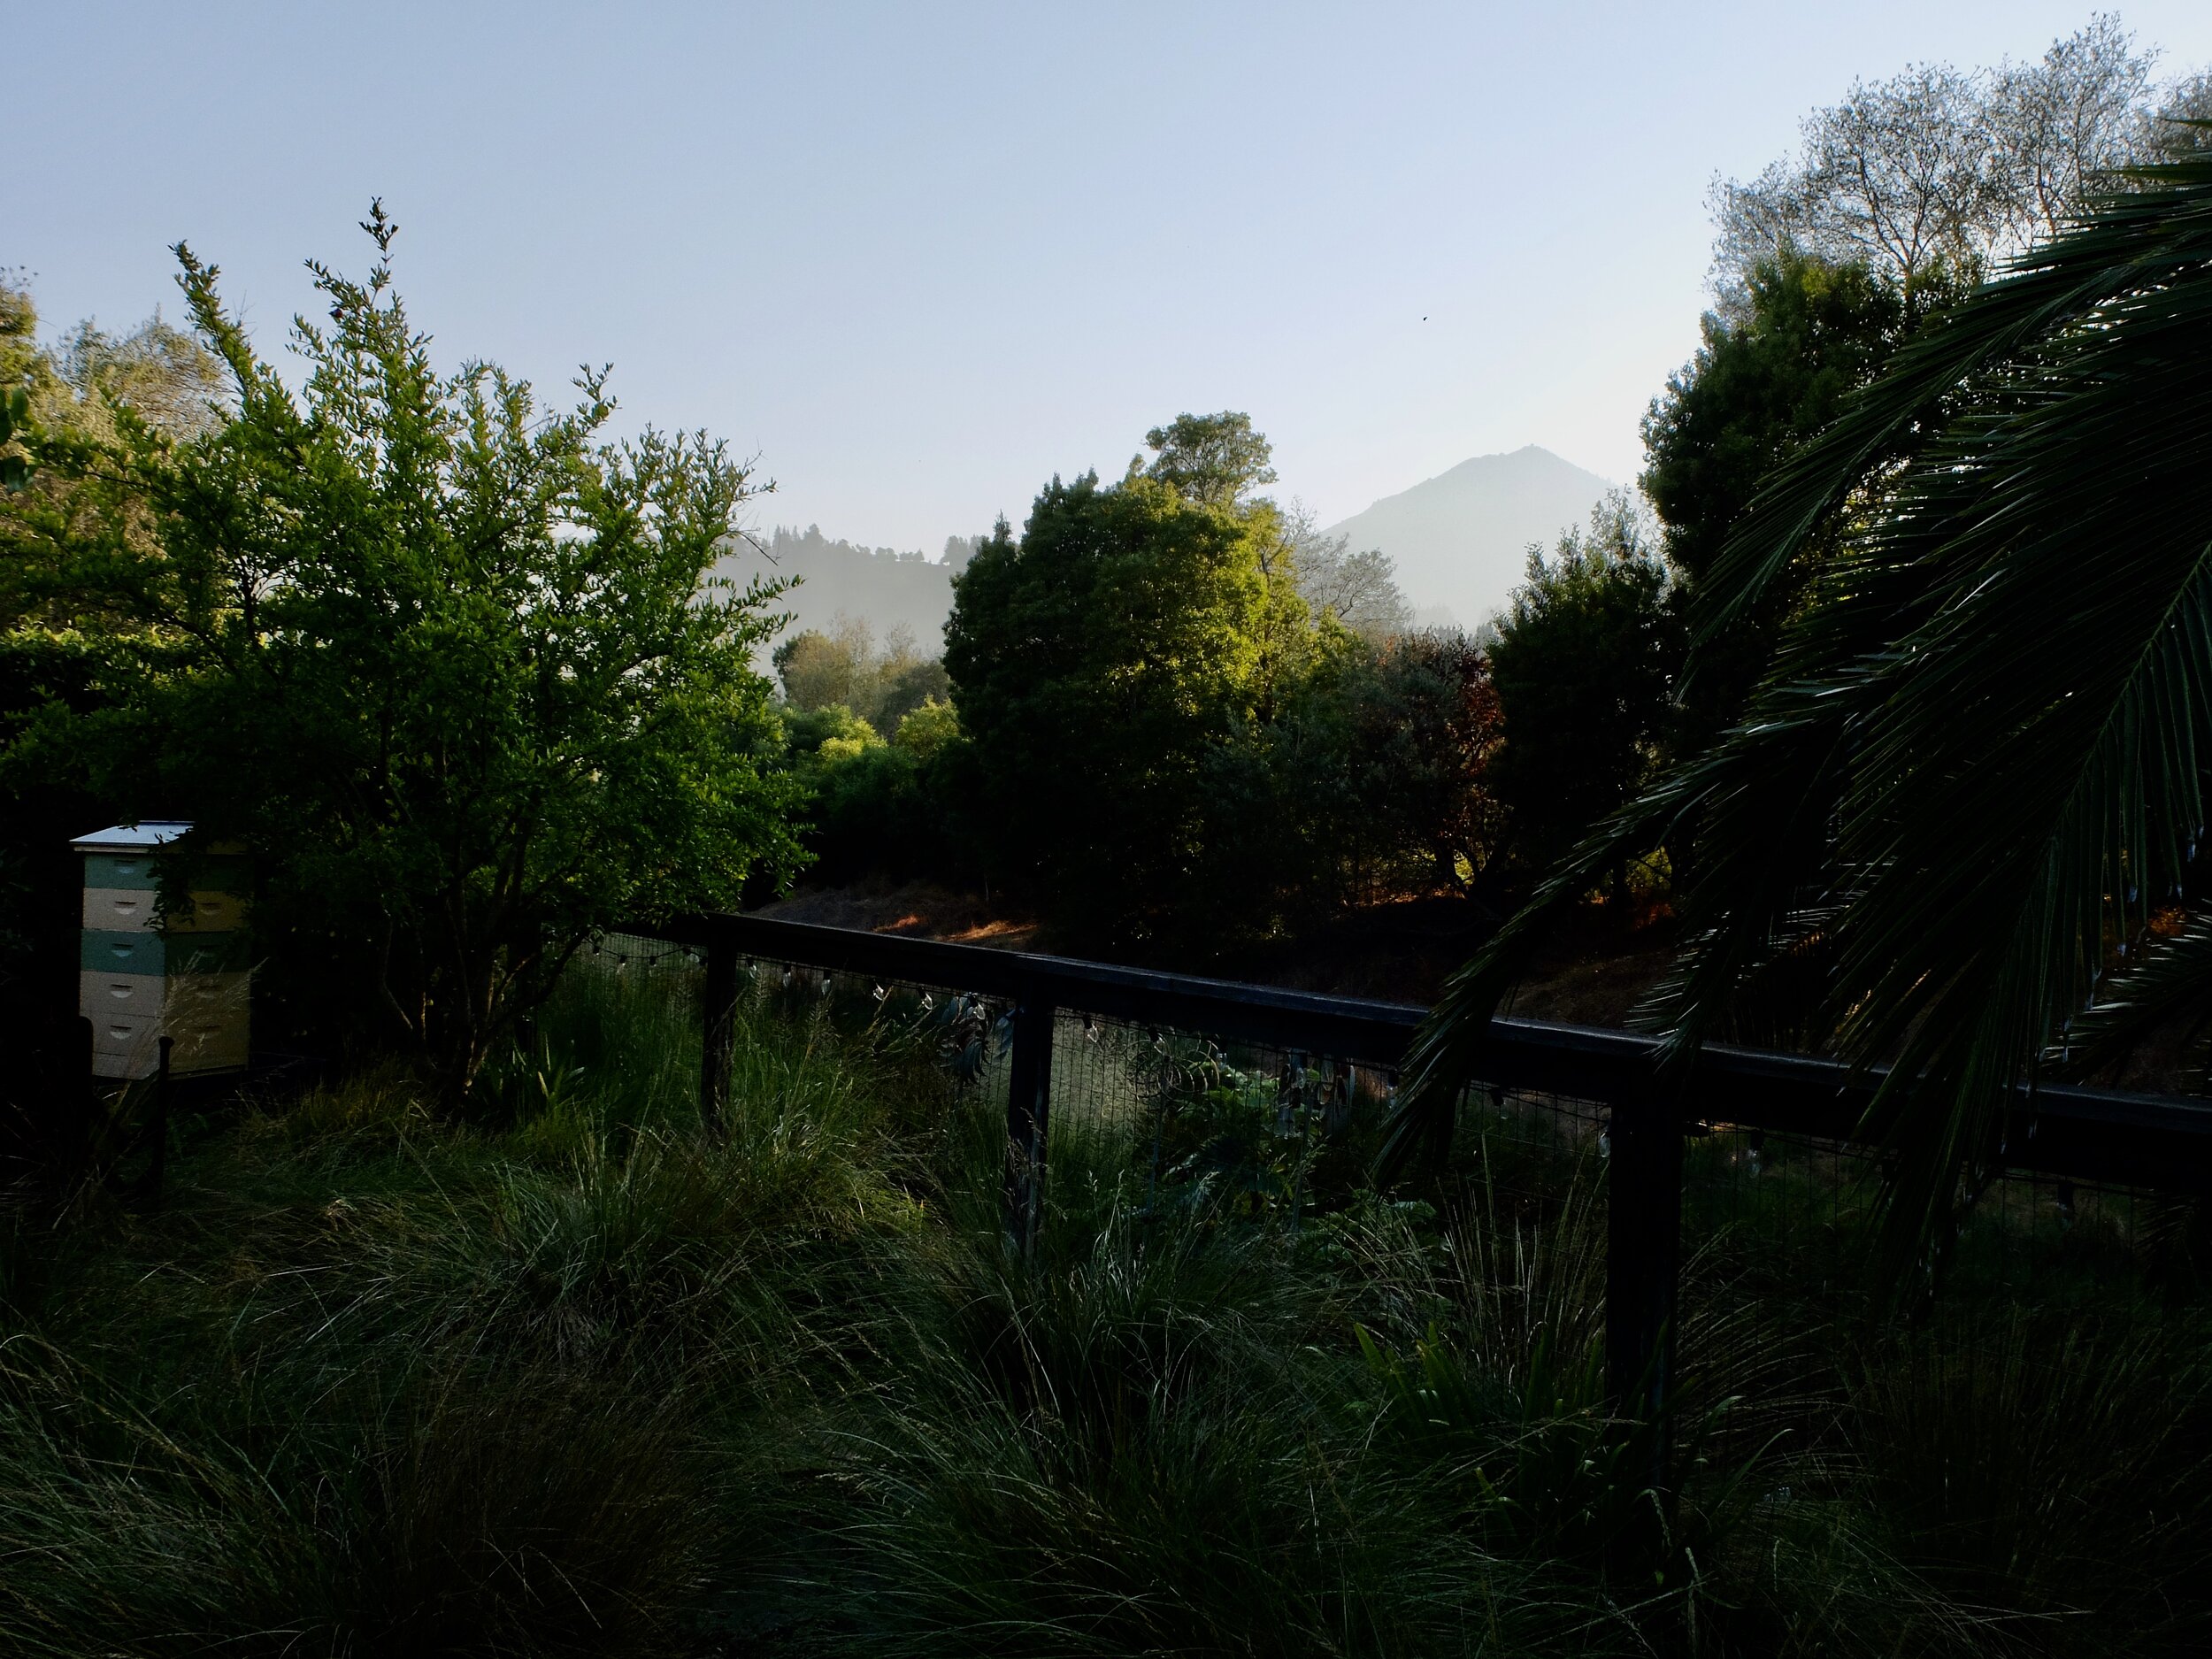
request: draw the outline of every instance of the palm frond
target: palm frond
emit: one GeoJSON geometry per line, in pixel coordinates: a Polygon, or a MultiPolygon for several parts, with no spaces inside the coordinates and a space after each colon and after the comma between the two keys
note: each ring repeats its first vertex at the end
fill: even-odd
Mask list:
{"type": "Polygon", "coordinates": [[[1559,915],[1577,902],[1623,860],[1663,843],[1666,824],[1681,810],[1682,793],[1663,792],[1632,803],[1593,833],[1543,882],[1533,895],[1469,962],[1448,977],[1407,1049],[1396,1100],[1374,1168],[1379,1180],[1393,1179],[1421,1155],[1440,1156],[1449,1144],[1461,1092],[1478,1076],[1482,1048],[1500,1001],[1523,972],[1559,915]]]}
{"type": "MultiPolygon", "coordinates": [[[[2093,1003],[2062,1027],[2044,1058],[2051,1070],[2070,1077],[2093,1077],[2119,1064],[2152,1037],[2185,1021],[2194,1021],[2198,1035],[2212,1016],[2212,913],[2200,910],[2189,915],[2172,936],[2147,940],[2135,968],[2104,979],[2093,1003]]],[[[2200,1064],[2205,1059],[2200,1048],[2195,1057],[2200,1064]]]]}
{"type": "MultiPolygon", "coordinates": [[[[1822,1028],[1846,1058],[1889,1066],[1864,1125],[1897,1149],[1888,1247],[1895,1271],[1940,1256],[1961,1186],[1991,1156],[2012,1089],[2082,1007],[2116,942],[2140,933],[2154,900],[2179,883],[2204,826],[2204,760],[2212,755],[2212,157],[2157,169],[1915,339],[1836,425],[1774,474],[1722,553],[1700,637],[1732,626],[1820,533],[1839,530],[1740,726],[1614,822],[1649,829],[1697,803],[1699,839],[1684,906],[1691,941],[1661,1018],[1674,1059],[1719,1031],[1740,987],[1796,935],[1792,920],[1814,895],[1832,958],[1822,1028]]],[[[1468,969],[1417,1047],[1440,1079],[1476,1049],[1508,964],[1496,946],[1468,969]]],[[[1500,940],[1516,951],[1563,896],[1556,879],[1500,940]]],[[[1581,852],[1561,878],[1579,882],[1588,861],[1581,852]]]]}
{"type": "Polygon", "coordinates": [[[1874,470],[1907,446],[1916,427],[1934,419],[1939,404],[1981,371],[2071,327],[2119,294],[2171,277],[2201,257],[2206,184],[2212,165],[2193,159],[2137,172],[2140,189],[2103,198],[2080,228],[2032,252],[1955,310],[1937,317],[1901,349],[1884,375],[1858,396],[1825,434],[1776,467],[1725,541],[1704,588],[1697,638],[1709,641],[1744,618],[1874,470]]]}

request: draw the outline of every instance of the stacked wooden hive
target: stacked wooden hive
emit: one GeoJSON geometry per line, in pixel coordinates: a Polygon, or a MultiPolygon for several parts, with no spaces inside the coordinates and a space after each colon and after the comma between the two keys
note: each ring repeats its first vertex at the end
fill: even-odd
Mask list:
{"type": "Polygon", "coordinates": [[[179,1074],[243,1068],[249,1056],[250,974],[243,923],[244,860],[227,849],[196,857],[181,868],[190,876],[189,890],[175,886],[165,903],[163,870],[180,856],[188,823],[151,821],[104,829],[72,843],[85,857],[80,1010],[94,1025],[94,1075],[119,1079],[146,1078],[157,1068],[159,1037],[173,1039],[171,1070],[179,1074]]]}

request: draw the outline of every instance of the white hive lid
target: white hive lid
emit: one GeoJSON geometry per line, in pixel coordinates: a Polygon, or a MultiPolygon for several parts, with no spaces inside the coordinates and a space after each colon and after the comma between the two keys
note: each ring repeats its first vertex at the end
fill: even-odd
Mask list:
{"type": "Polygon", "coordinates": [[[189,821],[149,819],[96,831],[73,841],[73,848],[81,852],[142,852],[157,849],[180,839],[193,828],[189,821]]]}

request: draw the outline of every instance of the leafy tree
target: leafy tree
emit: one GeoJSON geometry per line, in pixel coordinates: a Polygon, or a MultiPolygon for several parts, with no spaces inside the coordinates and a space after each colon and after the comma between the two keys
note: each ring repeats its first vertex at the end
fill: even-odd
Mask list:
{"type": "Polygon", "coordinates": [[[1464,641],[1386,634],[1379,644],[1352,633],[1333,602],[1317,621],[1304,594],[1334,578],[1349,611],[1402,611],[1385,560],[1363,559],[1252,492],[1267,477],[1267,442],[1241,415],[1186,419],[1151,435],[1163,458],[1102,488],[1094,475],[1047,488],[1018,541],[1002,522],[958,578],[947,652],[955,705],[927,700],[896,724],[893,743],[832,752],[811,716],[787,715],[796,744],[804,732],[824,873],[973,870],[978,848],[1000,881],[1020,880],[1076,940],[1204,956],[1379,893],[1466,889],[1496,869],[1502,815],[1483,781],[1498,741],[1498,705],[1481,655],[1464,641]]]}
{"type": "Polygon", "coordinates": [[[1394,562],[1377,549],[1352,551],[1348,535],[1327,536],[1304,506],[1295,503],[1284,516],[1284,534],[1297,588],[1314,617],[1330,616],[1361,638],[1378,643],[1409,631],[1412,625],[1412,609],[1396,582],[1394,562]]]}
{"type": "Polygon", "coordinates": [[[982,818],[992,825],[1001,871],[1032,879],[1080,934],[1112,941],[1157,935],[1194,899],[1194,882],[1206,852],[1208,759],[1258,717],[1289,672],[1286,653],[1305,614],[1286,572],[1266,568],[1280,527],[1265,503],[1240,508],[1216,486],[1179,488],[1134,467],[1120,484],[1102,488],[1092,473],[1041,492],[1018,543],[1003,521],[956,581],[945,657],[961,728],[969,735],[982,818]]]}
{"type": "Polygon", "coordinates": [[[838,883],[880,874],[901,879],[925,873],[957,879],[972,872],[974,861],[962,857],[957,840],[964,820],[960,796],[964,758],[956,717],[949,703],[932,698],[902,717],[890,741],[842,704],[810,711],[786,705],[782,712],[793,770],[807,792],[805,844],[821,879],[838,883]]]}
{"type": "Polygon", "coordinates": [[[0,273],[0,490],[19,491],[28,480],[29,461],[17,435],[19,429],[28,430],[31,401],[26,382],[37,358],[35,342],[35,311],[27,292],[13,286],[0,273]]]}
{"type": "Polygon", "coordinates": [[[1756,181],[1717,186],[1715,207],[1721,227],[1719,258],[1724,282],[1789,250],[1811,253],[1839,265],[1863,265],[1896,287],[1909,315],[1918,315],[1929,285],[1977,273],[2008,217],[1997,163],[1997,145],[1978,78],[1944,65],[1920,65],[1879,84],[1854,83],[1844,102],[1808,117],[1797,164],[1775,163],[1756,181]]]}
{"type": "Polygon", "coordinates": [[[734,900],[749,871],[788,869],[797,852],[784,823],[793,790],[757,758],[772,727],[767,686],[749,666],[773,590],[701,595],[700,584],[749,489],[746,472],[705,437],[601,438],[614,408],[592,373],[573,411],[546,414],[527,387],[480,363],[440,377],[390,285],[391,222],[378,205],[366,223],[380,256],[365,283],[312,265],[330,323],[294,325],[310,373],[296,396],[219,303],[216,270],[178,248],[193,323],[234,377],[236,418],[138,466],[157,540],[148,617],[165,643],[114,687],[114,709],[48,725],[42,753],[88,741],[119,807],[193,818],[205,840],[241,838],[258,855],[260,935],[294,968],[335,958],[457,1100],[487,1056],[593,931],[631,915],[734,900]]]}
{"type": "Polygon", "coordinates": [[[1651,404],[1642,429],[1648,459],[1640,486],[1665,529],[1665,553],[1681,580],[1694,588],[1707,577],[1729,532],[1770,469],[1830,424],[1850,396],[1872,379],[1902,340],[1902,298],[1863,265],[1838,266],[1789,250],[1747,273],[1748,303],[1740,317],[1708,312],[1700,351],[1651,404]]]}
{"type": "Polygon", "coordinates": [[[1698,874],[1682,897],[1690,943],[1662,1022],[1671,1057],[1731,1030],[1778,968],[1815,969],[1808,1034],[1855,1062],[1887,1064],[1866,1124],[1896,1147],[1892,1264],[1931,1271],[1956,1232],[1955,1203],[1990,1166],[2013,1087],[2039,1068],[2064,1070],[2088,1033],[2127,1034],[2134,1018],[2212,1007],[2212,923],[2202,841],[2212,726],[2212,157],[2157,168],[1901,349],[1869,391],[1770,479],[1712,566],[1700,618],[1700,652],[1755,610],[1813,537],[1834,535],[1839,549],[1790,618],[1747,716],[1725,738],[1589,836],[1485,953],[1455,979],[1417,1046],[1397,1150],[1439,1129],[1499,995],[1548,918],[1626,852],[1661,841],[1688,814],[1703,822],[1698,874]],[[1908,436],[1944,404],[1954,411],[1901,468],[1893,458],[1908,436]]]}
{"type": "Polygon", "coordinates": [[[1274,482],[1277,476],[1271,465],[1271,447],[1264,436],[1254,431],[1248,413],[1224,411],[1205,417],[1184,413],[1165,426],[1152,428],[1146,435],[1147,445],[1157,453],[1144,469],[1145,475],[1166,484],[1184,498],[1200,505],[1227,509],[1243,503],[1257,487],[1274,482]]]}
{"type": "Polygon", "coordinates": [[[1502,706],[1486,657],[1465,634],[1449,632],[1401,634],[1348,665],[1332,693],[1346,716],[1345,752],[1339,767],[1343,787],[1322,792],[1348,802],[1357,821],[1346,828],[1351,857],[1365,865],[1374,891],[1470,891],[1497,873],[1506,843],[1506,817],[1495,790],[1495,767],[1505,734],[1502,706]]]}
{"type": "Polygon", "coordinates": [[[2212,146],[2212,70],[2203,70],[2170,86],[2160,107],[2144,119],[2140,149],[2146,159],[2179,161],[2212,146]]]}
{"type": "Polygon", "coordinates": [[[875,703],[875,718],[895,733],[906,718],[932,702],[950,710],[950,678],[941,657],[919,658],[910,657],[902,664],[894,661],[880,676],[875,703]]]}
{"type": "Polygon", "coordinates": [[[87,320],[67,336],[56,365],[59,377],[81,403],[80,424],[89,424],[95,409],[127,410],[137,419],[172,440],[184,442],[212,433],[229,417],[229,388],[223,363],[202,341],[157,315],[120,338],[106,334],[87,320]]]}
{"type": "MultiPolygon", "coordinates": [[[[1649,464],[1643,483],[1668,530],[1667,552],[1690,600],[1763,475],[1834,418],[1852,392],[1867,382],[1920,320],[1954,303],[1991,265],[2055,235],[2101,190],[2125,188],[2128,166],[2171,150],[2204,76],[2161,90],[2151,79],[2154,54],[2139,51],[2115,14],[2100,14],[2034,60],[1980,72],[1922,64],[1879,83],[1855,83],[1844,101],[1807,118],[1799,157],[1752,181],[1716,187],[1721,305],[1706,319],[1704,349],[1654,404],[1644,426],[1649,464]]],[[[1816,537],[1726,640],[1704,651],[1686,687],[1679,740],[1691,749],[1708,742],[1739,713],[1778,624],[1825,550],[1816,537]]],[[[1897,434],[1902,445],[1917,441],[1924,421],[1897,434]]]]}
{"type": "Polygon", "coordinates": [[[883,739],[872,725],[841,703],[818,709],[803,709],[787,703],[782,711],[785,737],[789,752],[800,760],[803,771],[815,762],[832,765],[883,744],[883,739]]]}
{"type": "Polygon", "coordinates": [[[105,810],[81,746],[31,761],[24,738],[42,719],[91,710],[111,700],[115,673],[170,645],[157,621],[165,580],[145,476],[174,442],[219,420],[225,389],[219,362],[204,346],[156,318],[119,341],[81,324],[56,352],[39,342],[37,310],[27,289],[0,277],[0,401],[8,433],[0,442],[0,1002],[43,1007],[46,1018],[74,1018],[73,987],[50,964],[73,941],[81,918],[71,896],[80,877],[67,843],[105,810]]]}
{"type": "Polygon", "coordinates": [[[1333,603],[1316,619],[1305,595],[1334,578],[1362,621],[1403,610],[1385,561],[1358,561],[1298,511],[1286,517],[1254,490],[1269,478],[1267,442],[1241,414],[1185,419],[1149,436],[1160,457],[1106,488],[1090,475],[1043,491],[1018,541],[1002,523],[958,580],[947,650],[961,733],[941,775],[958,779],[1002,878],[1021,877],[1077,939],[1202,955],[1312,919],[1336,905],[1386,892],[1463,890],[1496,868],[1502,819],[1485,780],[1498,746],[1499,708],[1482,656],[1464,641],[1387,634],[1379,644],[1353,633],[1333,603]]]}
{"type": "Polygon", "coordinates": [[[1484,656],[1462,634],[1404,634],[1378,647],[1346,634],[1317,631],[1317,644],[1294,687],[1268,716],[1253,718],[1207,755],[1202,772],[1205,833],[1180,920],[1189,939],[1216,947],[1301,930],[1343,908],[1415,894],[1472,895],[1502,876],[1505,819],[1490,784],[1503,725],[1484,656]]]}
{"type": "Polygon", "coordinates": [[[227,391],[221,363],[204,345],[155,317],[119,341],[82,323],[57,355],[38,344],[36,310],[27,291],[0,282],[0,387],[8,388],[14,450],[22,466],[0,517],[0,622],[12,650],[45,649],[65,635],[136,626],[159,572],[142,474],[167,448],[212,430],[224,419],[227,391]]]}
{"type": "Polygon", "coordinates": [[[877,649],[872,630],[865,622],[841,617],[833,633],[806,629],[778,646],[772,658],[790,703],[804,710],[844,704],[879,728],[893,730],[905,715],[932,697],[944,699],[949,693],[949,680],[940,659],[922,657],[916,650],[912,633],[900,625],[889,629],[882,649],[877,649]]]}
{"type": "Polygon", "coordinates": [[[2149,157],[2145,111],[2152,94],[2153,54],[2138,52],[2116,13],[2100,13],[2072,36],[2055,41],[2039,61],[2006,65],[1991,77],[1987,97],[1998,153],[1995,164],[2016,240],[2043,241],[2062,230],[2098,189],[2110,188],[2120,170],[2149,157]]]}
{"type": "Polygon", "coordinates": [[[1448,632],[1401,634],[1384,649],[1371,676],[1372,692],[1362,705],[1356,753],[1365,760],[1364,795],[1373,801],[1396,851],[1430,860],[1432,884],[1448,889],[1473,887],[1497,866],[1508,828],[1494,770],[1504,735],[1504,718],[1489,658],[1464,634],[1448,632]]]}
{"type": "Polygon", "coordinates": [[[777,646],[771,657],[788,703],[795,708],[811,710],[839,705],[849,708],[854,700],[855,685],[862,669],[856,653],[849,641],[810,628],[790,636],[777,646]]]}
{"type": "Polygon", "coordinates": [[[19,492],[27,481],[30,471],[28,458],[18,451],[14,442],[17,428],[28,426],[29,403],[27,392],[19,387],[12,387],[0,393],[0,449],[10,452],[0,455],[0,488],[19,492]]]}
{"type": "MultiPolygon", "coordinates": [[[[1725,541],[1767,473],[1832,421],[1850,396],[1876,375],[1903,338],[1904,308],[1901,293],[1861,265],[1836,266],[1787,250],[1747,274],[1747,301],[1736,313],[1708,312],[1701,349],[1652,404],[1642,426],[1648,464],[1640,484],[1665,530],[1664,553],[1685,596],[1694,603],[1725,541]]],[[[1703,657],[1699,675],[1685,688],[1685,720],[1677,740],[1695,749],[1733,720],[1770,651],[1775,628],[1803,584],[1803,565],[1753,616],[1703,657]]]]}
{"type": "Polygon", "coordinates": [[[1551,556],[1532,549],[1526,580],[1499,621],[1488,663],[1505,733],[1492,772],[1493,787],[1511,816],[1517,847],[1529,860],[1547,864],[1575,843],[1593,821],[1618,806],[1640,786],[1656,762],[1668,717],[1670,686],[1679,658],[1678,631],[1668,601],[1668,577],[1628,496],[1618,491],[1594,511],[1588,530],[1565,532],[1551,556]]]}
{"type": "Polygon", "coordinates": [[[902,717],[892,739],[895,746],[926,762],[946,752],[960,737],[956,711],[950,702],[932,696],[902,717]]]}
{"type": "Polygon", "coordinates": [[[2150,55],[2139,52],[2115,14],[2101,14],[2034,62],[1971,73],[1942,64],[1917,64],[1879,83],[1855,82],[1844,99],[1806,118],[1798,157],[1773,165],[1755,180],[1717,183],[1713,201],[1721,230],[1717,262],[1725,298],[1740,300],[1742,279],[1762,264],[1791,249],[1839,265],[1863,265],[1897,290],[1909,321],[1947,299],[1961,280],[1975,280],[1991,265],[2058,232],[2128,165],[2154,157],[2172,130],[2155,120],[2150,55]]]}
{"type": "Polygon", "coordinates": [[[1158,453],[1149,465],[1133,457],[1125,485],[1142,478],[1157,480],[1193,504],[1232,514],[1248,526],[1267,603],[1257,611],[1252,636],[1256,655],[1254,712],[1262,719],[1272,718],[1311,664],[1316,638],[1310,608],[1302,600],[1297,562],[1302,529],[1295,520],[1287,520],[1271,500],[1252,494],[1260,486],[1275,481],[1270,441],[1252,428],[1249,416],[1237,411],[1206,416],[1179,415],[1171,424],[1148,431],[1146,443],[1158,453]]]}

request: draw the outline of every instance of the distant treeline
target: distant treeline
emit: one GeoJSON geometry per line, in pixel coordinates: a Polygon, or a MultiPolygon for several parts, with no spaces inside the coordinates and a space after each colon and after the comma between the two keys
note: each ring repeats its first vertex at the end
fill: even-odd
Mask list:
{"type": "Polygon", "coordinates": [[[741,589],[756,576],[797,581],[780,604],[795,617],[785,637],[810,629],[831,630],[842,620],[864,624],[881,636],[902,628],[933,655],[941,646],[943,626],[951,609],[951,577],[972,559],[979,538],[949,537],[939,558],[932,559],[920,551],[868,547],[826,536],[817,525],[803,530],[780,526],[766,534],[741,537],[716,565],[715,575],[730,578],[741,589]]]}

